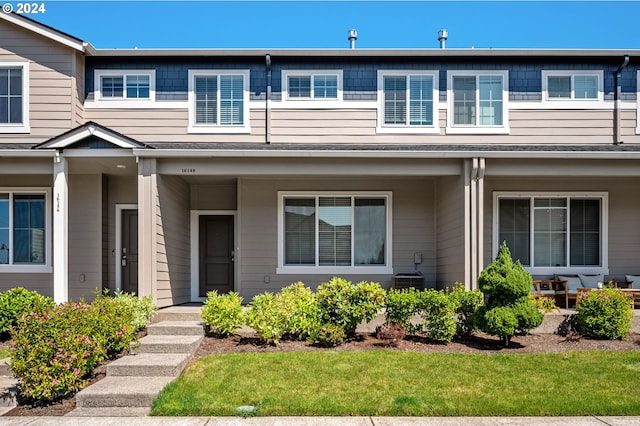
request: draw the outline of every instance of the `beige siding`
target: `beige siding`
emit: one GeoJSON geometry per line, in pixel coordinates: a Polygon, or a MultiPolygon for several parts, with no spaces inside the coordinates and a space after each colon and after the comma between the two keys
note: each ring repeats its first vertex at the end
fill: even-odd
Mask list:
{"type": "Polygon", "coordinates": [[[102,262],[101,258],[102,250],[102,226],[101,222],[102,214],[102,179],[100,175],[71,175],[69,181],[69,296],[72,301],[81,298],[92,300],[94,296],[93,291],[102,288],[102,262]]]}
{"type": "Polygon", "coordinates": [[[29,106],[31,133],[24,135],[12,135],[0,134],[0,144],[4,142],[40,143],[73,127],[75,123],[74,118],[73,105],[77,101],[73,98],[77,88],[74,75],[76,56],[73,49],[66,47],[4,21],[0,21],[0,61],[17,61],[29,63],[29,106]]]}
{"type": "Polygon", "coordinates": [[[505,178],[490,177],[485,180],[485,194],[484,251],[485,263],[489,263],[493,256],[493,223],[494,219],[493,204],[493,191],[560,191],[564,192],[579,191],[590,191],[607,192],[609,200],[608,244],[609,278],[622,278],[626,274],[640,274],[640,221],[637,213],[640,209],[640,198],[634,196],[640,183],[640,178],[590,178],[584,179],[570,178],[552,179],[523,177],[505,178]]]}
{"type": "Polygon", "coordinates": [[[84,110],[85,76],[85,62],[84,57],[81,53],[75,52],[73,56],[75,69],[74,76],[74,85],[72,85],[72,98],[74,102],[72,115],[73,127],[81,125],[85,123],[84,110]]]}
{"type": "MultiPolygon", "coordinates": [[[[396,179],[384,180],[373,178],[370,179],[338,180],[332,179],[299,181],[285,180],[244,179],[240,181],[239,254],[237,288],[246,300],[261,292],[268,291],[275,291],[296,281],[301,280],[313,288],[330,278],[332,274],[304,275],[276,274],[278,233],[277,226],[277,191],[282,190],[331,191],[393,191],[393,229],[393,266],[396,273],[409,272],[413,271],[413,252],[423,252],[423,262],[418,269],[425,274],[426,285],[431,287],[435,286],[435,259],[436,253],[434,223],[434,179],[396,179]]],[[[382,275],[350,274],[343,277],[354,281],[367,280],[378,281],[388,289],[392,283],[392,275],[382,275]]]]}
{"type": "Polygon", "coordinates": [[[465,223],[466,219],[465,208],[465,193],[464,176],[443,177],[436,180],[436,235],[437,253],[436,257],[437,267],[437,279],[438,287],[451,287],[456,281],[464,283],[465,277],[465,223]]]}
{"type": "Polygon", "coordinates": [[[190,239],[189,186],[180,177],[166,176],[158,176],[158,187],[156,229],[157,235],[157,259],[156,263],[157,273],[157,304],[161,307],[187,302],[190,300],[190,239]]]}
{"type": "Polygon", "coordinates": [[[191,186],[191,210],[212,210],[235,211],[237,204],[237,184],[235,180],[233,182],[216,184],[197,184],[191,186]]]}
{"type": "Polygon", "coordinates": [[[36,291],[43,295],[50,297],[53,297],[53,275],[50,273],[26,274],[22,273],[19,274],[3,273],[0,276],[0,292],[8,290],[17,287],[23,287],[31,291],[36,291]]]}

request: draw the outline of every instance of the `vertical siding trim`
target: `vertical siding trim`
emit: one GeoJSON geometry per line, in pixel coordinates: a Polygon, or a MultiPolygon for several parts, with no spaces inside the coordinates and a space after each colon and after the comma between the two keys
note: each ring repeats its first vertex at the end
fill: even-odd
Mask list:
{"type": "Polygon", "coordinates": [[[68,243],[69,229],[68,196],[68,162],[64,156],[58,154],[54,160],[54,170],[53,219],[53,249],[56,254],[53,258],[53,287],[54,300],[57,304],[67,302],[69,298],[68,273],[68,261],[69,247],[68,243]]]}
{"type": "Polygon", "coordinates": [[[139,243],[139,286],[138,291],[140,297],[152,295],[155,304],[157,300],[156,282],[157,274],[156,257],[157,259],[156,246],[157,239],[156,232],[156,215],[157,211],[156,202],[157,192],[156,159],[140,159],[138,170],[138,199],[139,219],[138,223],[139,243]]]}
{"type": "MultiPolygon", "coordinates": [[[[466,219],[464,222],[464,272],[465,288],[470,291],[471,287],[471,269],[470,262],[471,258],[470,253],[470,236],[471,238],[470,220],[466,219]]],[[[470,203],[470,195],[471,161],[467,158],[464,163],[464,206],[465,218],[471,218],[470,203]]]]}

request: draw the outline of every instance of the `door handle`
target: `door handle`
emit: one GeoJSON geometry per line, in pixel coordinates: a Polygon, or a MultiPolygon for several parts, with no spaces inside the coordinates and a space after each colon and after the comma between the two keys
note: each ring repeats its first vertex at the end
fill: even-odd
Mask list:
{"type": "Polygon", "coordinates": [[[121,266],[124,267],[128,266],[127,265],[127,256],[125,255],[126,256],[122,256],[121,262],[121,266]]]}
{"type": "Polygon", "coordinates": [[[231,262],[234,262],[235,258],[235,251],[232,251],[231,254],[231,262]]]}

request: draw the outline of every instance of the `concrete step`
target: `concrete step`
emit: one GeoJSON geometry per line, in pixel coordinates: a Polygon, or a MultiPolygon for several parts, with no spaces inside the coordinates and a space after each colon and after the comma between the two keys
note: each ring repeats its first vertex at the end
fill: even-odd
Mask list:
{"type": "Polygon", "coordinates": [[[18,392],[17,383],[17,379],[2,375],[4,376],[0,376],[0,407],[15,407],[17,404],[17,398],[18,392]]]}
{"type": "Polygon", "coordinates": [[[203,336],[204,332],[203,323],[200,321],[163,321],[158,323],[149,325],[147,328],[147,334],[150,335],[194,335],[203,336]]]}
{"type": "Polygon", "coordinates": [[[12,375],[10,367],[11,363],[10,364],[11,359],[9,358],[3,358],[5,359],[0,359],[0,376],[8,376],[12,375]]]}
{"type": "Polygon", "coordinates": [[[140,339],[140,345],[133,351],[138,354],[147,353],[186,353],[193,354],[200,344],[204,337],[200,335],[187,335],[183,336],[167,335],[148,335],[140,339]]]}
{"type": "MultiPolygon", "coordinates": [[[[79,407],[66,414],[65,417],[142,417],[149,416],[152,407],[79,407]]],[[[125,423],[130,424],[130,419],[125,423]]]]}
{"type": "Polygon", "coordinates": [[[151,320],[151,323],[156,323],[164,321],[200,321],[201,319],[200,311],[202,306],[200,303],[195,305],[190,305],[176,306],[160,309],[151,320]]]}
{"type": "Polygon", "coordinates": [[[120,376],[155,377],[177,377],[185,367],[190,357],[190,353],[169,353],[165,354],[151,353],[142,353],[137,355],[131,355],[123,357],[112,362],[107,367],[107,377],[120,376]]]}
{"type": "Polygon", "coordinates": [[[76,396],[76,407],[150,407],[153,401],[164,387],[169,383],[174,380],[174,377],[138,377],[130,376],[128,377],[107,377],[95,383],[81,391],[76,396]]]}

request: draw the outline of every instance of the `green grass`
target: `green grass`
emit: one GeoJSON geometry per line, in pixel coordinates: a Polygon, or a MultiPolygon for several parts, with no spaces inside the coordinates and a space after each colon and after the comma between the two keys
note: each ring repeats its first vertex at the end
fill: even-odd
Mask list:
{"type": "Polygon", "coordinates": [[[602,351],[497,355],[430,353],[390,351],[320,351],[316,352],[236,353],[209,356],[199,360],[184,374],[162,392],[153,404],[152,415],[213,416],[239,415],[237,408],[246,405],[257,406],[255,414],[261,416],[350,416],[469,416],[640,415],[640,385],[640,351],[612,352],[602,351]]]}

